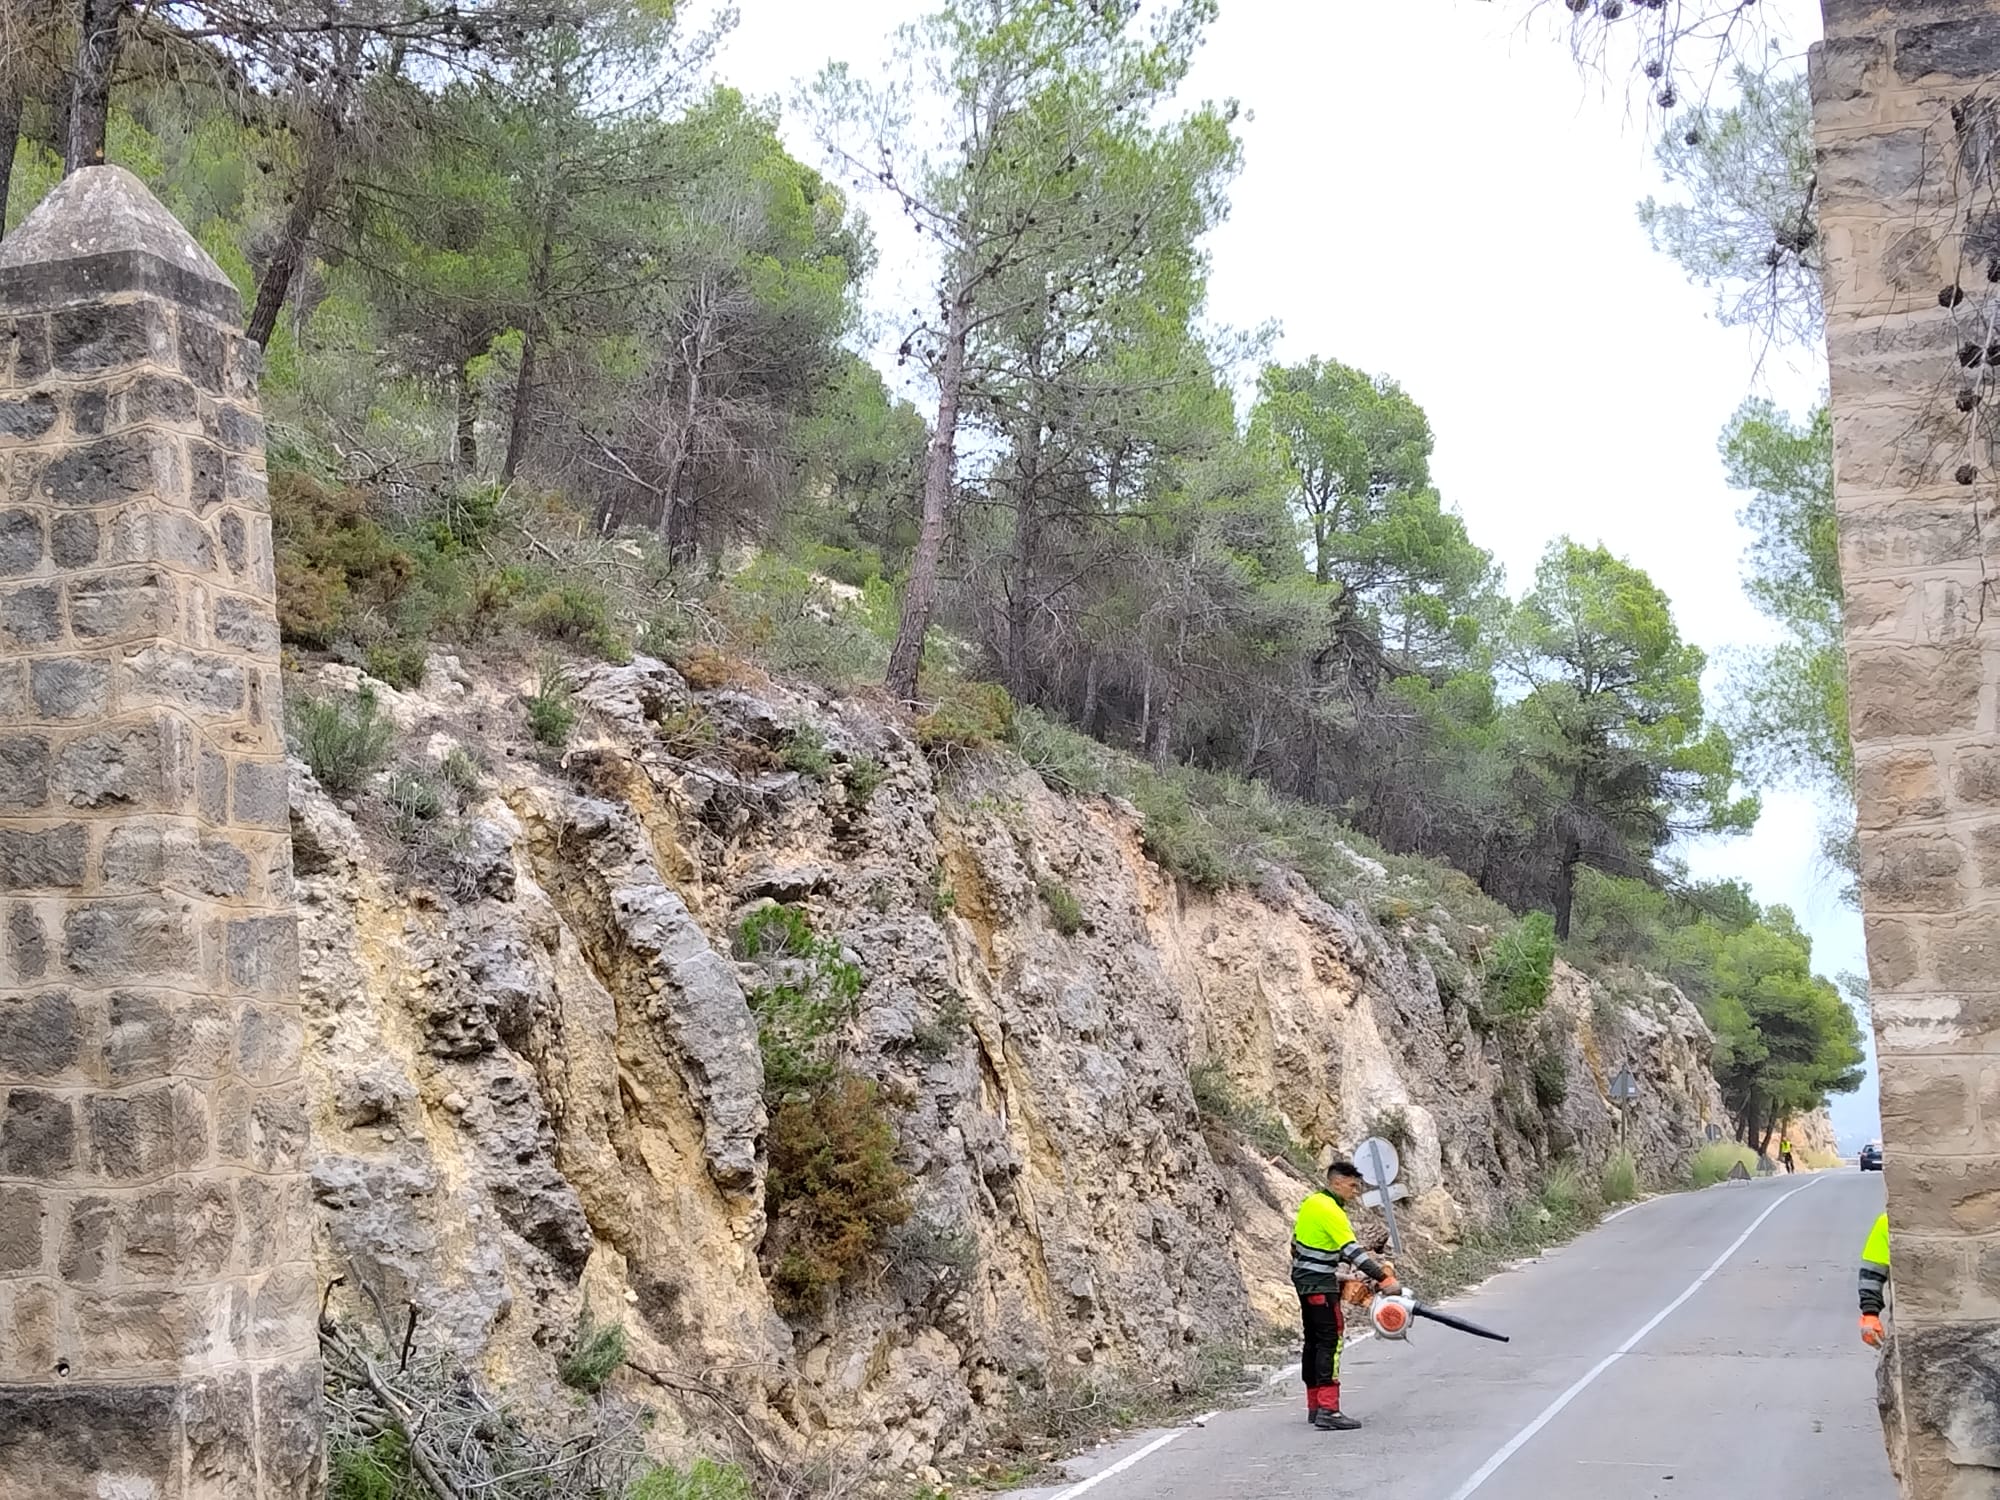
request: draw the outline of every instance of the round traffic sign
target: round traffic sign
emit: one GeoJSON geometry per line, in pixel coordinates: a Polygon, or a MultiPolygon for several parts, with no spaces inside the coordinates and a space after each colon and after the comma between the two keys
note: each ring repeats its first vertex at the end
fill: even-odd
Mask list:
{"type": "Polygon", "coordinates": [[[1395,1181],[1400,1168],[1399,1158],[1393,1144],[1381,1137],[1369,1137],[1356,1148],[1354,1159],[1363,1179],[1370,1187],[1381,1188],[1395,1181]]]}

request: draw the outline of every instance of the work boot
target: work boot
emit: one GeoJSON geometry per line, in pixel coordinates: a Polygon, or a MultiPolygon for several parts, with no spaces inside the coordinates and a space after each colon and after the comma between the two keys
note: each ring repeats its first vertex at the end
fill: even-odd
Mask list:
{"type": "Polygon", "coordinates": [[[1359,1429],[1362,1425],[1360,1421],[1338,1410],[1323,1409],[1314,1414],[1313,1425],[1317,1430],[1328,1431],[1349,1431],[1359,1429]]]}

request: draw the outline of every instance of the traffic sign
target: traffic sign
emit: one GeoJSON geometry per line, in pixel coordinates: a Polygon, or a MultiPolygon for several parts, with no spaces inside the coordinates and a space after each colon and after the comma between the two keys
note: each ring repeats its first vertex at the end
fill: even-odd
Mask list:
{"type": "Polygon", "coordinates": [[[1399,1174],[1400,1162],[1395,1147],[1388,1140],[1378,1137],[1371,1137],[1360,1144],[1355,1153],[1355,1161],[1365,1183],[1374,1188],[1379,1188],[1394,1181],[1399,1174]]]}
{"type": "Polygon", "coordinates": [[[1610,1089],[1611,1097],[1616,1100],[1627,1101],[1636,1098],[1638,1090],[1635,1079],[1628,1069],[1621,1069],[1611,1082],[1610,1089]]]}
{"type": "MultiPolygon", "coordinates": [[[[1364,1192],[1362,1199],[1363,1206],[1370,1208],[1382,1208],[1382,1194],[1380,1190],[1370,1189],[1364,1192]]],[[[1410,1195],[1407,1187],[1399,1183],[1393,1183],[1388,1190],[1391,1203],[1405,1201],[1410,1195]]]]}

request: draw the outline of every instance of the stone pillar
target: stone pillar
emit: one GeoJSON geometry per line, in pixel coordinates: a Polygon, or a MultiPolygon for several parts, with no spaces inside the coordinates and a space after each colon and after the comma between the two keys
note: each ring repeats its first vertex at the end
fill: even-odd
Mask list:
{"type": "MultiPolygon", "coordinates": [[[[1881,1080],[1896,1322],[1889,1435],[1907,1493],[1933,1500],[2000,1497],[2000,905],[2000,553],[2000,81],[2000,0],[1823,0],[1827,39],[1814,53],[1812,73],[1852,726],[1857,766],[1862,890],[1881,1080]]],[[[1865,1224],[1855,1223],[1853,1245],[1829,1246],[1829,1254],[1857,1254],[1865,1224]]]]}
{"type": "Polygon", "coordinates": [[[210,258],[130,173],[100,166],[70,176],[0,248],[0,1055],[0,1500],[244,1500],[317,1494],[321,1465],[304,1098],[273,569],[255,388],[259,351],[239,336],[239,295],[210,258]]]}

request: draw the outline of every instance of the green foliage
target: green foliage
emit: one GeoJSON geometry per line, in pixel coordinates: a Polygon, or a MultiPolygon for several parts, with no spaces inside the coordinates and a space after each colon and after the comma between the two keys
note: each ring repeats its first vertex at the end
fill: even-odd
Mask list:
{"type": "Polygon", "coordinates": [[[621,1323],[595,1323],[586,1304],[580,1316],[572,1345],[558,1367],[559,1379],[572,1389],[589,1394],[596,1394],[624,1363],[627,1349],[627,1334],[621,1323]]]}
{"type": "Polygon", "coordinates": [[[1535,586],[1513,614],[1507,641],[1508,667],[1527,693],[1520,703],[1518,759],[1539,781],[1548,804],[1564,808],[1569,831],[1553,853],[1555,935],[1570,936],[1572,880],[1578,864],[1620,870],[1642,867],[1677,833],[1742,831],[1756,821],[1757,803],[1734,797],[1735,754],[1728,736],[1716,726],[1704,730],[1700,680],[1706,657],[1682,641],[1665,597],[1643,572],[1600,548],[1586,548],[1564,537],[1551,544],[1538,567],[1535,586]]]}
{"type": "Polygon", "coordinates": [[[1283,1159],[1308,1180],[1316,1180],[1319,1174],[1318,1160],[1307,1147],[1296,1139],[1282,1119],[1269,1109],[1243,1098],[1235,1089],[1221,1064],[1212,1062],[1195,1066],[1189,1074],[1190,1089],[1196,1104],[1204,1118],[1235,1133],[1269,1159],[1283,1159]]]}
{"type": "Polygon", "coordinates": [[[1043,877],[1037,880],[1037,891],[1055,926],[1062,935],[1071,936],[1085,929],[1087,922],[1079,902],[1071,890],[1064,884],[1051,878],[1043,877]]]}
{"type": "Polygon", "coordinates": [[[414,1493],[415,1480],[409,1464],[408,1446],[401,1434],[391,1430],[362,1443],[333,1445],[330,1452],[327,1477],[329,1500],[405,1500],[414,1493]]]}
{"type": "Polygon", "coordinates": [[[424,643],[404,640],[388,640],[372,644],[366,649],[365,664],[368,674],[392,687],[406,689],[417,687],[422,682],[428,653],[424,643]]]}
{"type": "Polygon", "coordinates": [[[334,797],[352,796],[371,774],[385,762],[395,741],[395,725],[381,710],[373,692],[364,687],[349,701],[300,695],[291,699],[290,726],[293,745],[325,790],[334,797]]]}
{"type": "Polygon", "coordinates": [[[1560,1106],[1567,1097],[1568,1082],[1567,1067],[1562,1054],[1552,1051],[1539,1051],[1533,1058],[1530,1065],[1531,1079],[1537,1106],[1546,1112],[1560,1106]]]}
{"type": "Polygon", "coordinates": [[[970,1031],[970,1019],[963,1000],[956,992],[950,992],[939,1004],[933,1016],[919,1019],[912,1031],[912,1045],[919,1055],[929,1061],[939,1061],[951,1055],[970,1031]]]}
{"type": "Polygon", "coordinates": [[[358,488],[330,487],[300,473],[278,472],[271,476],[270,497],[281,634],[286,641],[309,647],[327,647],[346,636],[367,618],[384,619],[407,590],[415,565],[409,553],[394,543],[375,514],[373,498],[358,488]]]}
{"type": "Polygon", "coordinates": [[[1546,912],[1528,912],[1495,942],[1484,963],[1483,992],[1488,1007],[1503,1017],[1518,1018],[1538,1013],[1546,1003],[1552,988],[1556,946],[1554,920],[1546,912]]]}
{"type": "Polygon", "coordinates": [[[625,1500],[754,1500],[749,1477],[738,1466],[718,1464],[706,1459],[699,1459],[687,1469],[660,1466],[638,1480],[627,1492],[625,1500]]]}
{"type": "Polygon", "coordinates": [[[909,1219],[908,1176],[895,1162],[896,1133],[873,1082],[847,1072],[831,1072],[802,1094],[787,1097],[773,1110],[768,1135],[767,1204],[772,1226],[764,1248],[770,1281],[779,1306],[797,1314],[814,1310],[831,1290],[855,1278],[868,1266],[889,1231],[909,1219]]]}
{"type": "Polygon", "coordinates": [[[1690,1180],[1695,1189],[1711,1186],[1728,1178],[1734,1167],[1740,1164],[1753,1175],[1758,1167],[1757,1155],[1752,1149],[1733,1141],[1707,1142],[1692,1155],[1689,1167],[1690,1180]]]}
{"type": "Polygon", "coordinates": [[[1574,1232],[1595,1219],[1601,1210],[1597,1184],[1591,1181],[1574,1159],[1555,1163],[1544,1184],[1540,1196],[1541,1205],[1560,1231],[1574,1232]]]}
{"type": "Polygon", "coordinates": [[[438,782],[420,768],[404,766],[390,775],[385,795],[399,839],[408,845],[421,837],[425,827],[443,816],[446,810],[445,795],[438,782]]]}
{"type": "Polygon", "coordinates": [[[887,774],[881,761],[863,752],[852,757],[847,762],[843,780],[850,801],[857,809],[865,809],[887,774]]]}
{"type": "Polygon", "coordinates": [[[815,935],[804,912],[792,906],[772,905],[753,910],[738,927],[734,949],[745,959],[772,959],[773,980],[750,994],[750,1005],[758,1020],[767,1096],[776,1101],[800,1090],[824,1087],[836,1070],[834,1052],[839,1032],[854,1016],[863,983],[862,971],[844,955],[839,943],[815,935]]]}
{"type": "Polygon", "coordinates": [[[933,708],[918,717],[914,729],[919,744],[928,754],[941,755],[955,751],[983,748],[1007,739],[1015,713],[1014,703],[1005,689],[997,684],[953,679],[933,708]]]}
{"type": "Polygon", "coordinates": [[[1640,1188],[1636,1160],[1629,1151],[1621,1149],[1613,1153],[1607,1161],[1600,1175],[1600,1195],[1606,1205],[1615,1205],[1630,1202],[1638,1197],[1640,1188]]]}
{"type": "Polygon", "coordinates": [[[574,681],[566,667],[551,660],[544,663],[539,674],[536,691],[528,698],[526,709],[530,732],[536,741],[552,749],[560,749],[567,741],[575,725],[577,715],[573,704],[574,681]]]}
{"type": "Polygon", "coordinates": [[[630,647],[612,621],[609,602],[603,591],[572,583],[548,590],[522,610],[524,623],[539,635],[576,646],[608,661],[622,662],[630,659],[630,647]]]}
{"type": "Polygon", "coordinates": [[[1696,285],[1715,289],[1717,317],[1726,325],[1748,325],[1813,346],[1822,331],[1821,284],[1822,248],[1815,206],[1815,172],[1810,98],[1805,70],[1768,70],[1739,64],[1734,71],[1734,102],[1725,107],[1700,105],[1673,118],[1662,132],[1657,156],[1665,178],[1680,192],[1676,201],[1662,203],[1648,197],[1638,211],[1654,247],[1670,255],[1696,285]]]}
{"type": "Polygon", "coordinates": [[[782,755],[782,764],[788,769],[804,775],[824,778],[830,770],[833,762],[826,748],[824,737],[817,728],[809,724],[802,724],[791,732],[782,755]]]}
{"type": "Polygon", "coordinates": [[[462,746],[453,745],[440,762],[439,772],[445,782],[463,797],[473,797],[484,790],[484,774],[479,764],[462,746]]]}

